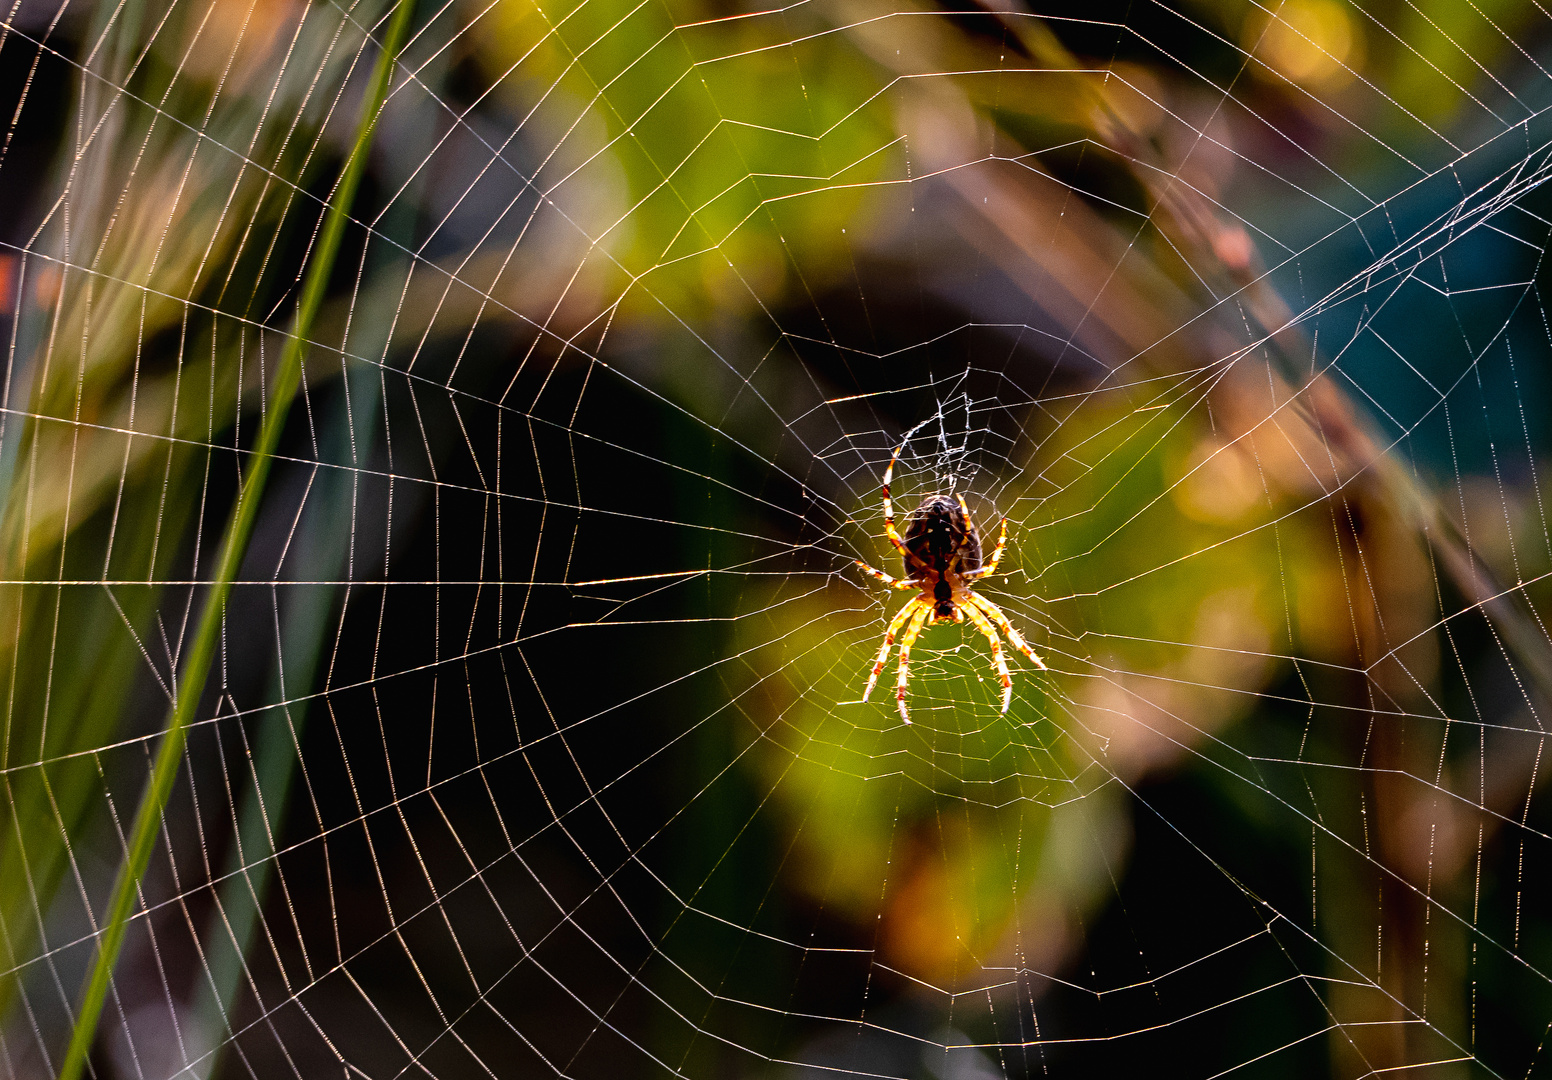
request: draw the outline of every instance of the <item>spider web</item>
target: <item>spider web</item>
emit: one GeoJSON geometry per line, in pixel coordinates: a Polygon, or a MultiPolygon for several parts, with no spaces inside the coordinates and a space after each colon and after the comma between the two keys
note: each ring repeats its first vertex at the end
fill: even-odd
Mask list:
{"type": "MultiPolygon", "coordinates": [[[[863,0],[747,11],[719,0],[419,3],[265,498],[88,1066],[95,1077],[462,1076],[893,1077],[1423,1075],[1531,1078],[1552,1071],[1552,824],[1541,792],[1552,667],[1552,544],[1543,492],[1552,332],[1540,287],[1548,242],[1552,17],[1538,4],[1452,0],[897,6],[863,0]],[[892,660],[869,702],[861,694],[888,621],[905,600],[855,567],[900,568],[883,535],[881,476],[894,453],[898,520],[930,494],[963,494],[988,545],[1004,517],[1011,539],[997,574],[976,584],[1045,659],[1042,671],[1008,648],[1014,699],[1005,716],[987,642],[969,626],[929,626],[911,652],[909,726],[895,712],[892,660]]],[[[0,1076],[57,1076],[145,784],[326,204],[352,139],[388,8],[378,2],[12,0],[2,22],[0,309],[7,346],[1,422],[0,1076]]]]}

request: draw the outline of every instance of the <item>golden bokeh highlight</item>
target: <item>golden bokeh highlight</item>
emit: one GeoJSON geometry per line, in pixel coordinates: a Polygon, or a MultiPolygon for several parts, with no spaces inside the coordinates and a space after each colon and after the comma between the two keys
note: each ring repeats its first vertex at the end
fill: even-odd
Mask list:
{"type": "Polygon", "coordinates": [[[1362,65],[1364,50],[1363,34],[1344,4],[1336,0],[1287,0],[1270,11],[1254,7],[1242,26],[1241,43],[1246,51],[1279,75],[1303,87],[1319,90],[1333,89],[1350,81],[1362,65]]]}

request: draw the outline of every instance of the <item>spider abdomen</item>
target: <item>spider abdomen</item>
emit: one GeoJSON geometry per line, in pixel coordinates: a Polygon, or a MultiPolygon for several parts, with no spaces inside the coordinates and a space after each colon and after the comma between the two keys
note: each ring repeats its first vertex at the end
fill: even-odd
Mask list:
{"type": "MultiPolygon", "coordinates": [[[[906,576],[913,578],[923,577],[923,568],[933,570],[941,577],[950,572],[961,574],[981,567],[981,550],[979,538],[974,528],[967,520],[958,500],[948,495],[939,494],[926,497],[908,519],[904,542],[908,554],[904,558],[906,576]]],[[[934,596],[940,601],[947,598],[934,596]]]]}

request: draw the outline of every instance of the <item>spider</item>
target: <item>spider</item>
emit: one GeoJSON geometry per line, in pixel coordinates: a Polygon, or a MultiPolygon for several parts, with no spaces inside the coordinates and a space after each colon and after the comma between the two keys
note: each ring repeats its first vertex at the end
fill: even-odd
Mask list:
{"type": "Polygon", "coordinates": [[[1012,682],[996,629],[1042,671],[1047,667],[995,603],[974,592],[972,583],[994,575],[1007,543],[1007,519],[1002,517],[998,540],[989,561],[983,565],[980,538],[963,495],[929,494],[908,518],[903,541],[895,526],[889,483],[903,444],[894,454],[885,473],[882,492],[886,536],[903,557],[906,575],[898,580],[857,559],[859,568],[895,590],[921,590],[891,620],[862,697],[865,702],[872,692],[898,634],[900,643],[896,702],[904,723],[911,724],[906,701],[910,649],[924,626],[948,622],[962,623],[966,618],[986,637],[1001,684],[1001,710],[1005,715],[1011,702],[1012,682]]]}

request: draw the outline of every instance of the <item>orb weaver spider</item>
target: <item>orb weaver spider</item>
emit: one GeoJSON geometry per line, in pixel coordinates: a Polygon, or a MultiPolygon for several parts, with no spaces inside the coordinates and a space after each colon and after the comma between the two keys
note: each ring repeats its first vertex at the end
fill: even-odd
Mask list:
{"type": "Polygon", "coordinates": [[[892,589],[920,591],[891,620],[862,697],[866,702],[885,664],[890,650],[899,635],[899,657],[896,699],[903,722],[911,724],[906,702],[910,650],[924,626],[969,620],[988,640],[994,664],[1001,682],[1001,710],[1005,715],[1011,703],[1012,681],[997,632],[999,628],[1011,644],[1043,671],[1047,667],[995,603],[974,592],[972,583],[994,575],[1007,544],[1007,519],[1002,517],[998,540],[989,560],[983,565],[980,538],[963,495],[929,494],[907,519],[904,539],[896,530],[889,483],[903,445],[894,454],[885,472],[882,493],[886,536],[903,557],[906,575],[898,580],[857,559],[857,566],[892,589]]]}

